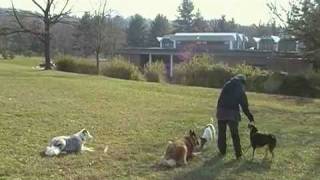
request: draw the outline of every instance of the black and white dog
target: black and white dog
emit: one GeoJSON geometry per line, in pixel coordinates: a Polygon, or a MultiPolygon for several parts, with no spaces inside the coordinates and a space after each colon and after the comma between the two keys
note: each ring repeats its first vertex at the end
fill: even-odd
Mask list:
{"type": "Polygon", "coordinates": [[[200,138],[200,149],[203,149],[206,143],[213,141],[211,140],[216,140],[217,135],[216,134],[216,130],[213,124],[213,118],[211,118],[212,123],[211,124],[207,124],[204,129],[203,132],[202,136],[200,138]]]}
{"type": "Polygon", "coordinates": [[[272,157],[274,157],[274,153],[273,151],[276,146],[276,143],[277,141],[275,136],[271,134],[265,134],[259,133],[257,128],[252,124],[248,124],[248,128],[250,129],[250,139],[251,145],[253,149],[253,153],[252,158],[254,158],[255,149],[261,147],[266,146],[267,144],[266,154],[268,150],[272,155],[272,157]]]}
{"type": "Polygon", "coordinates": [[[46,147],[44,154],[47,156],[54,156],[58,155],[62,153],[66,154],[67,153],[75,153],[83,151],[93,151],[93,149],[91,148],[85,147],[84,145],[86,141],[92,138],[91,134],[85,129],[83,129],[77,133],[74,134],[69,136],[61,136],[55,137],[49,142],[49,146],[46,147]]]}

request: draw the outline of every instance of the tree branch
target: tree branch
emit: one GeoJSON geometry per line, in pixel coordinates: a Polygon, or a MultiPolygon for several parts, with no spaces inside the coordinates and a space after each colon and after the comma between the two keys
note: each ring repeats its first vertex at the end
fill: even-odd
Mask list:
{"type": "Polygon", "coordinates": [[[6,36],[19,33],[25,33],[28,31],[22,30],[12,30],[9,28],[2,28],[0,31],[0,36],[6,36]]]}
{"type": "Polygon", "coordinates": [[[35,5],[41,9],[41,11],[45,13],[45,9],[35,0],[32,0],[32,1],[35,5]]]}
{"type": "Polygon", "coordinates": [[[268,7],[270,12],[276,17],[272,19],[278,19],[284,26],[285,28],[287,24],[287,22],[286,18],[285,20],[282,14],[280,13],[282,12],[286,14],[288,17],[288,11],[281,5],[275,4],[276,2],[277,1],[273,2],[269,2],[267,3],[267,7],[268,7]],[[279,11],[278,7],[279,5],[280,9],[279,11]]]}
{"type": "Polygon", "coordinates": [[[60,13],[55,15],[50,18],[50,22],[53,24],[55,24],[60,21],[62,17],[70,14],[71,13],[71,9],[70,9],[66,11],[65,10],[69,3],[69,0],[67,0],[65,4],[64,3],[64,7],[61,9],[60,13]]]}
{"type": "Polygon", "coordinates": [[[47,14],[45,13],[49,14],[51,7],[54,2],[54,0],[47,0],[47,6],[44,13],[47,14]]]}
{"type": "Polygon", "coordinates": [[[24,12],[23,15],[25,17],[36,17],[42,20],[44,16],[38,13],[28,12],[24,12]]]}
{"type": "Polygon", "coordinates": [[[63,13],[61,13],[52,17],[51,19],[50,17],[50,22],[51,24],[55,24],[59,22],[63,16],[66,16],[70,14],[71,13],[71,9],[69,9],[69,10],[63,13]]]}
{"type": "Polygon", "coordinates": [[[24,33],[30,33],[36,36],[42,41],[45,40],[42,37],[42,33],[36,32],[29,29],[25,27],[22,23],[19,18],[16,10],[12,2],[12,8],[14,17],[16,20],[21,30],[13,30],[12,33],[7,32],[8,35],[8,33],[11,34],[23,32],[24,33]]]}

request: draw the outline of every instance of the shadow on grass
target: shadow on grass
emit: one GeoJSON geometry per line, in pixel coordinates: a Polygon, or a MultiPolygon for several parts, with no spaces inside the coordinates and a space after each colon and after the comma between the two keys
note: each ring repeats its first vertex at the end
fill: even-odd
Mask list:
{"type": "Polygon", "coordinates": [[[241,161],[239,166],[235,168],[232,172],[234,174],[239,174],[250,171],[252,172],[259,173],[259,174],[264,173],[270,170],[271,168],[272,161],[264,159],[265,160],[260,161],[250,160],[245,160],[241,161]]]}
{"type": "Polygon", "coordinates": [[[233,160],[225,162],[225,160],[220,156],[218,155],[207,161],[201,166],[188,172],[185,174],[176,176],[174,179],[177,180],[199,180],[197,179],[205,180],[209,179],[212,180],[217,178],[221,178],[221,175],[224,176],[229,174],[233,176],[236,176],[249,171],[254,172],[258,174],[267,172],[269,171],[271,167],[272,161],[265,160],[261,161],[242,160],[238,161],[239,160],[233,160]]]}
{"type": "Polygon", "coordinates": [[[45,151],[40,151],[42,152],[39,152],[40,157],[43,158],[62,158],[66,156],[74,154],[73,155],[81,154],[79,153],[61,153],[58,155],[53,156],[49,156],[45,154],[45,151]]]}
{"type": "Polygon", "coordinates": [[[298,105],[302,105],[309,104],[314,102],[314,99],[310,98],[301,97],[291,96],[276,96],[278,100],[282,101],[283,100],[287,101],[288,99],[288,101],[292,100],[298,105]]]}
{"type": "MultiPolygon", "coordinates": [[[[188,172],[185,174],[176,176],[174,179],[177,180],[183,180],[202,179],[213,179],[219,175],[223,169],[226,163],[224,163],[223,158],[222,156],[218,155],[217,155],[212,158],[204,163],[203,166],[197,168],[188,172]]],[[[232,161],[227,165],[232,165],[233,161],[232,161]]]]}

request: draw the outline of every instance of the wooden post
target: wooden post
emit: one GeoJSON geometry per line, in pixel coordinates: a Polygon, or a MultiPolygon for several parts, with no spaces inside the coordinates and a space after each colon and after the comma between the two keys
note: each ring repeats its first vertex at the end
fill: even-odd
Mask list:
{"type": "Polygon", "coordinates": [[[229,41],[229,50],[233,50],[233,41],[229,41]]]}
{"type": "Polygon", "coordinates": [[[152,61],[152,54],[150,52],[149,57],[149,65],[151,65],[152,61]]]}
{"type": "Polygon", "coordinates": [[[173,75],[173,54],[171,54],[170,57],[170,76],[172,79],[173,75]]]}

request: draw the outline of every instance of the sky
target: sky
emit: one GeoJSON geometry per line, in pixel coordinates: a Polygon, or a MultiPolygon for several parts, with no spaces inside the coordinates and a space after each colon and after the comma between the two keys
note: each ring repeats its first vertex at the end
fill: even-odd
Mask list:
{"type": "MultiPolygon", "coordinates": [[[[237,23],[244,25],[259,24],[259,22],[266,23],[271,19],[271,15],[266,4],[271,1],[277,1],[275,0],[193,0],[195,6],[195,10],[199,9],[205,19],[212,19],[219,18],[224,14],[228,20],[234,18],[237,23]]],[[[182,0],[108,0],[108,7],[113,10],[114,13],[127,17],[138,13],[146,18],[153,19],[159,13],[168,17],[168,19],[173,20],[178,16],[177,9],[182,0]]],[[[70,0],[70,7],[72,7],[73,13],[75,15],[80,16],[87,11],[93,11],[98,8],[99,2],[102,0],[70,0]]],[[[12,0],[17,8],[25,10],[38,11],[37,7],[33,4],[31,0],[12,0]]],[[[0,0],[0,7],[5,8],[11,7],[11,3],[10,0],[0,0]]],[[[287,8],[289,0],[277,0],[278,3],[287,8]]],[[[59,7],[65,0],[57,0],[59,7]]],[[[46,0],[36,0],[39,2],[43,2],[46,0]]]]}

